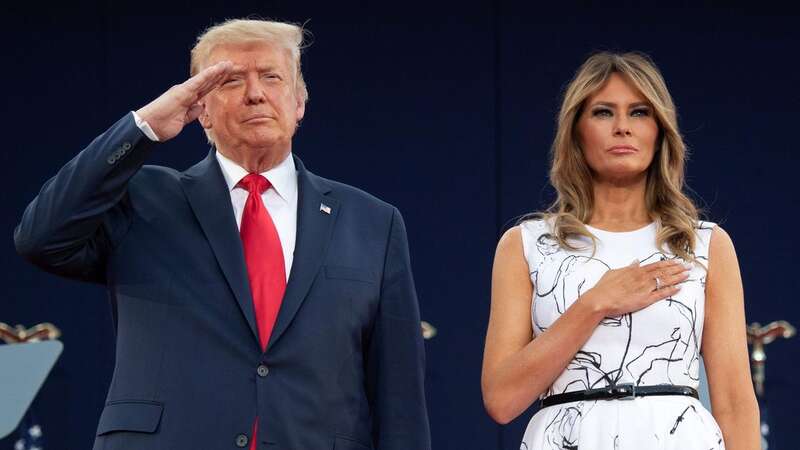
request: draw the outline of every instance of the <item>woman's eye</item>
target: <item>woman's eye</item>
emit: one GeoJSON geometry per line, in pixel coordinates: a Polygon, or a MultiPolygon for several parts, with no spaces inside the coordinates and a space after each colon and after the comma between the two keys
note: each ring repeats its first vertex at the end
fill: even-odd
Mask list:
{"type": "Polygon", "coordinates": [[[650,113],[649,109],[645,108],[640,108],[632,111],[631,112],[631,116],[636,117],[645,117],[650,115],[650,113]]]}
{"type": "Polygon", "coordinates": [[[596,117],[609,117],[613,116],[612,111],[606,108],[599,108],[592,111],[592,115],[596,117]]]}

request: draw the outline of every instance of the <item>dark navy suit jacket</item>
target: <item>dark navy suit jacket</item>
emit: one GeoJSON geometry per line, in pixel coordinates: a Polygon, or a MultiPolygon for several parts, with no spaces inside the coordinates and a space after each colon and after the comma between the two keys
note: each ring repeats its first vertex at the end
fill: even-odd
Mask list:
{"type": "Polygon", "coordinates": [[[359,190],[312,174],[296,159],[299,192],[296,251],[286,292],[266,353],[260,350],[243,252],[226,184],[214,153],[184,172],[143,164],[155,144],[144,137],[130,113],[97,138],[47,182],[25,212],[14,236],[18,251],[31,262],[58,275],[101,283],[108,286],[116,322],[117,346],[115,370],[97,432],[94,450],[216,450],[249,447],[254,419],[257,415],[259,450],[429,450],[430,440],[424,393],[424,349],[403,221],[397,209],[359,190]]]}

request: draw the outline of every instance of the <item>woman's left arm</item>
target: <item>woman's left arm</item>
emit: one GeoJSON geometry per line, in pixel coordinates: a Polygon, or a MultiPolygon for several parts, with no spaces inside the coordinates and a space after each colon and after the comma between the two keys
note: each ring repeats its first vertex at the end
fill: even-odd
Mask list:
{"type": "Polygon", "coordinates": [[[702,352],[707,373],[713,415],[721,429],[727,450],[760,450],[759,413],[751,378],[747,346],[742,282],[738,262],[733,244],[728,234],[721,227],[715,227],[711,236],[706,284],[705,317],[702,344],[702,352]]]}

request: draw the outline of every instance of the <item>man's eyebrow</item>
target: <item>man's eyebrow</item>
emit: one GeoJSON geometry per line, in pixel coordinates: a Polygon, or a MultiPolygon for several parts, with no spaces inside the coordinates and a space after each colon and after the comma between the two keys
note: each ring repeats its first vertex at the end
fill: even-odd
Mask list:
{"type": "MultiPolygon", "coordinates": [[[[274,64],[266,64],[264,65],[257,65],[255,68],[256,71],[260,73],[267,72],[279,72],[279,67],[274,64]]],[[[243,65],[235,65],[228,74],[231,75],[242,75],[248,72],[251,69],[247,66],[243,65]]]]}
{"type": "Polygon", "coordinates": [[[260,72],[271,71],[277,71],[278,69],[277,65],[273,64],[266,64],[262,65],[258,65],[256,66],[256,70],[260,72]]]}
{"type": "Polygon", "coordinates": [[[245,67],[241,65],[234,65],[230,71],[229,74],[234,74],[238,75],[243,73],[246,71],[246,67],[245,67]]]}

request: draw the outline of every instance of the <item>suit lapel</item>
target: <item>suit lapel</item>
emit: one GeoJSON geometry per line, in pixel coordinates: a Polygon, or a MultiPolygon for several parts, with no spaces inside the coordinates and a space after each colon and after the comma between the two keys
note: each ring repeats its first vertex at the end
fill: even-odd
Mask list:
{"type": "Polygon", "coordinates": [[[258,337],[253,304],[242,246],[231,204],[231,197],[213,149],[206,158],[182,174],[181,183],[191,206],[214,253],[218,263],[229,285],[252,332],[254,338],[258,343],[258,337]]]}
{"type": "Polygon", "coordinates": [[[295,157],[295,163],[298,173],[298,211],[296,241],[293,264],[280,310],[267,347],[267,351],[284,332],[296,314],[307,294],[324,260],[338,213],[340,208],[338,201],[326,195],[331,191],[330,186],[326,181],[307,171],[299,158],[295,157]]]}

